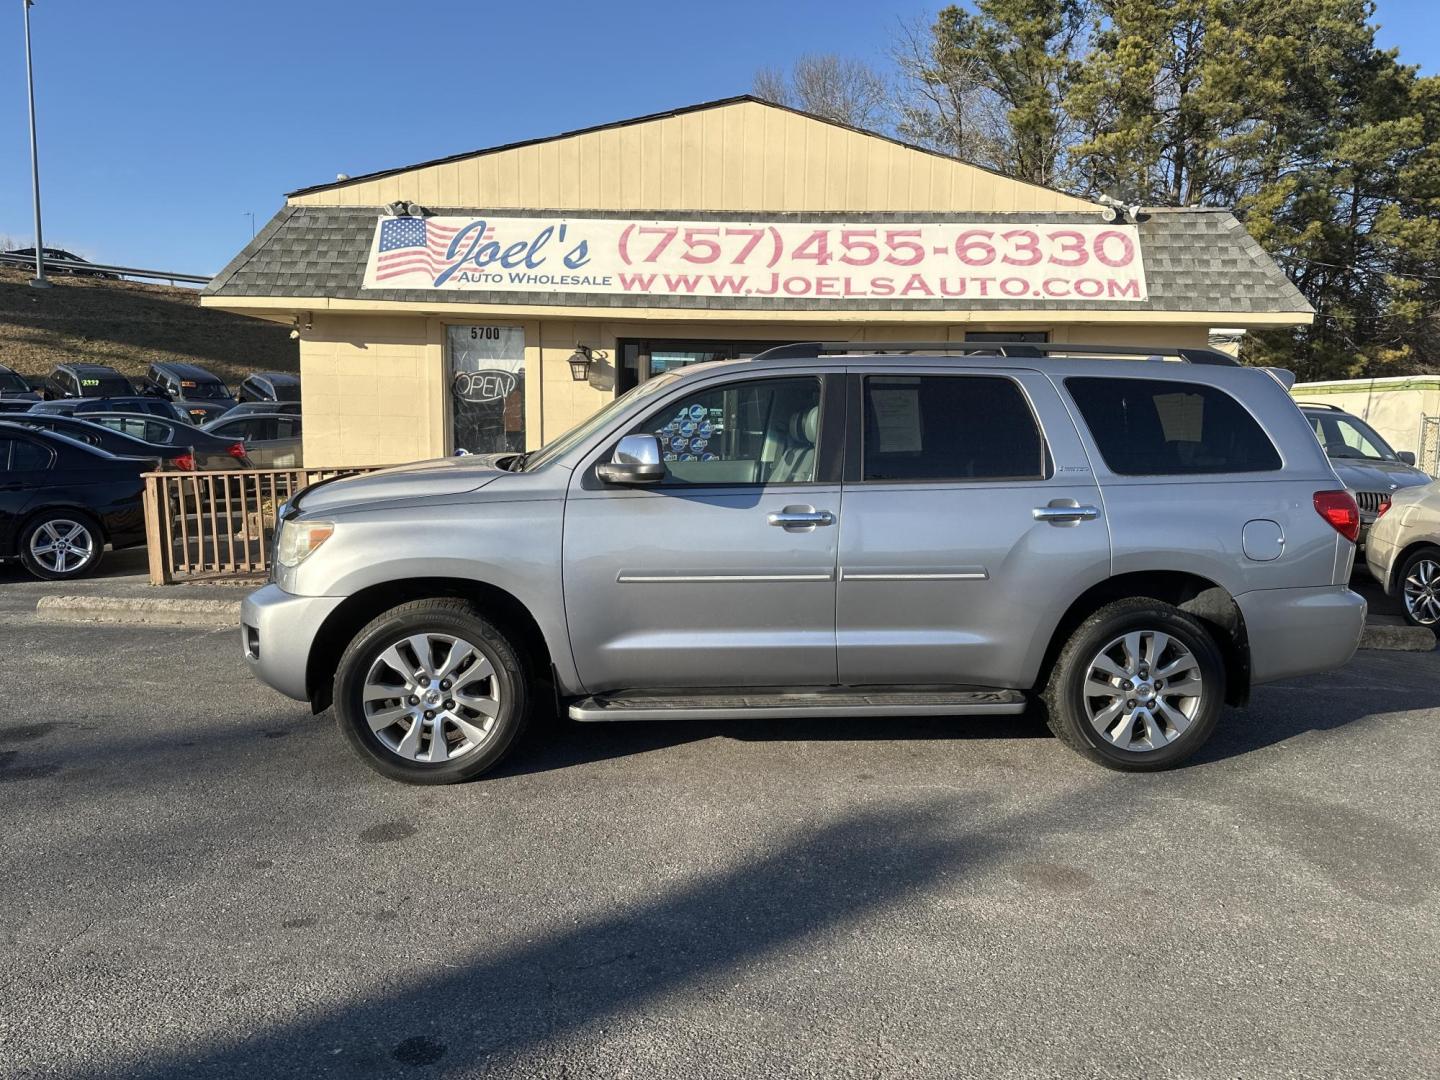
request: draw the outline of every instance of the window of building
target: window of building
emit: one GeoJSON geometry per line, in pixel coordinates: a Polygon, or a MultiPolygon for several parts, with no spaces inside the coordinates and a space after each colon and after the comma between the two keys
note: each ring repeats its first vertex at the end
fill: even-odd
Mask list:
{"type": "Polygon", "coordinates": [[[1272,442],[1254,418],[1232,396],[1214,387],[1183,382],[1126,378],[1077,377],[1066,380],[1066,386],[1076,403],[1109,469],[1120,475],[1175,475],[1269,471],[1281,468],[1281,459],[1272,442]]]}
{"type": "Polygon", "coordinates": [[[753,484],[809,482],[815,480],[820,413],[820,380],[812,377],[744,380],[702,390],[660,408],[635,429],[636,433],[654,434],[660,441],[667,466],[666,484],[753,484]]]}
{"type": "Polygon", "coordinates": [[[864,388],[863,480],[870,481],[1041,479],[1047,474],[1044,443],[1032,411],[1015,381],[999,376],[883,376],[867,376],[864,388]]]}

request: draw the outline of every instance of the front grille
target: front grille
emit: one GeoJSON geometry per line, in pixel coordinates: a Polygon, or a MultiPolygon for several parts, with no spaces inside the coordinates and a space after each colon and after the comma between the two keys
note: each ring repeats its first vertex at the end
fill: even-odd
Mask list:
{"type": "Polygon", "coordinates": [[[1389,492],[1357,491],[1355,497],[1360,510],[1367,513],[1378,513],[1382,505],[1390,501],[1391,496],[1389,492]]]}

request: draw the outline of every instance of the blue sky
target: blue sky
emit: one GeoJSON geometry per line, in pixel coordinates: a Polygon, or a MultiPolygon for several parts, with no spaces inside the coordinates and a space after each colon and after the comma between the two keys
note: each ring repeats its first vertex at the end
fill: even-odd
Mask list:
{"type": "MultiPolygon", "coordinates": [[[[38,0],[32,11],[46,240],[100,261],[194,273],[214,273],[250,238],[249,210],[262,225],[292,188],[368,171],[647,113],[747,91],[758,66],[787,65],[801,52],[834,52],[883,63],[897,24],[931,14],[939,4],[898,0],[729,0],[725,3],[444,0],[38,0]]],[[[0,236],[32,239],[21,14],[13,1],[0,14],[0,236]]],[[[1429,73],[1440,71],[1440,33],[1432,0],[1379,0],[1380,41],[1429,73]]]]}

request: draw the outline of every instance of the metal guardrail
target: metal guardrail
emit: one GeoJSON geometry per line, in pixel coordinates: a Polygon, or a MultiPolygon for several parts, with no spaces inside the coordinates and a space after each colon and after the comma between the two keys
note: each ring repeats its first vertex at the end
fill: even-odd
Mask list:
{"type": "Polygon", "coordinates": [[[157,472],[145,474],[144,506],[150,581],[156,585],[185,581],[256,577],[268,574],[279,507],[307,486],[323,479],[372,471],[375,467],[334,469],[251,469],[207,472],[157,472]]]}
{"type": "MultiPolygon", "coordinates": [[[[44,267],[70,271],[91,271],[126,276],[204,284],[211,280],[211,276],[206,276],[92,263],[87,261],[58,259],[43,257],[44,267]]],[[[0,253],[0,264],[22,268],[35,266],[35,257],[31,255],[15,255],[11,253],[0,253]]]]}

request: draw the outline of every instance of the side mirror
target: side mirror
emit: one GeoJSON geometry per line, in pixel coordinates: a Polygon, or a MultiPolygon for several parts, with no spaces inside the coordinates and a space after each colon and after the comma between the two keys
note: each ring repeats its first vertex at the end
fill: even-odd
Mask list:
{"type": "Polygon", "coordinates": [[[598,464],[596,471],[597,478],[607,483],[620,484],[655,484],[665,477],[666,469],[658,439],[652,435],[636,434],[623,437],[617,447],[610,462],[598,464]]]}
{"type": "Polygon", "coordinates": [[[1400,462],[1408,466],[1415,467],[1417,463],[1417,459],[1415,453],[1410,451],[1399,451],[1396,456],[1400,462]]]}

